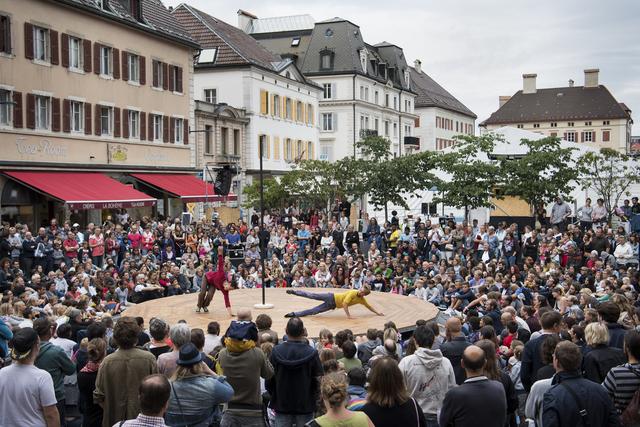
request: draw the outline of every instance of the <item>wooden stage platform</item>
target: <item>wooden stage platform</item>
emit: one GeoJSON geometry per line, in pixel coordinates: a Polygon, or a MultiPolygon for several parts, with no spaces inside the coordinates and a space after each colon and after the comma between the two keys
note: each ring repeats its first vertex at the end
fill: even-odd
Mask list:
{"type": "MultiPolygon", "coordinates": [[[[362,305],[350,306],[350,312],[354,319],[348,320],[343,309],[338,309],[318,315],[303,317],[304,322],[310,337],[317,337],[320,329],[327,328],[334,333],[342,329],[349,328],[357,335],[364,335],[369,328],[381,329],[386,322],[393,321],[401,331],[412,329],[417,319],[432,320],[438,315],[438,310],[433,304],[411,297],[385,293],[372,292],[367,298],[368,302],[379,311],[383,312],[385,316],[377,316],[362,305]]],[[[216,321],[221,324],[221,334],[226,330],[231,320],[224,307],[222,295],[217,291],[207,313],[195,313],[197,294],[189,294],[153,300],[130,307],[122,315],[127,316],[140,316],[144,318],[146,328],[151,317],[159,317],[173,324],[185,319],[191,328],[198,327],[206,331],[209,322],[216,321]]],[[[287,294],[283,288],[266,288],[266,302],[274,304],[274,309],[256,310],[253,305],[261,302],[261,289],[244,289],[231,291],[230,296],[233,312],[240,308],[251,308],[254,320],[261,313],[267,313],[273,320],[272,329],[283,336],[288,319],[283,316],[289,312],[310,308],[322,302],[287,294]]],[[[305,288],[308,292],[340,292],[340,289],[327,289],[305,288]]]]}

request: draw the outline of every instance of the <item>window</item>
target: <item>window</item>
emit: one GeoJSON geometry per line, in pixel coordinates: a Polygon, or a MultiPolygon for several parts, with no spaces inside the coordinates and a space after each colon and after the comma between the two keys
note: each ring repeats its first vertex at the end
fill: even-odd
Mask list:
{"type": "Polygon", "coordinates": [[[557,127],[557,122],[552,122],[551,124],[550,122],[550,127],[555,128],[557,127]]]}
{"type": "Polygon", "coordinates": [[[36,129],[45,130],[50,130],[50,120],[51,116],[50,109],[50,98],[46,96],[35,96],[35,117],[36,121],[35,125],[36,129]]]}
{"type": "Polygon", "coordinates": [[[376,118],[374,120],[374,129],[377,133],[379,130],[379,120],[380,119],[376,118]]]}
{"type": "Polygon", "coordinates": [[[306,159],[313,159],[314,155],[313,144],[310,140],[307,144],[306,159]]]}
{"type": "Polygon", "coordinates": [[[322,113],[322,130],[325,131],[333,131],[334,129],[334,117],[333,113],[322,113]]]}
{"type": "Polygon", "coordinates": [[[287,138],[285,141],[285,160],[289,161],[292,160],[292,150],[291,139],[287,138]]]}
{"type": "Polygon", "coordinates": [[[225,127],[221,127],[220,129],[221,137],[221,154],[226,156],[227,152],[228,136],[228,131],[229,129],[225,127]]]}
{"type": "Polygon", "coordinates": [[[184,123],[183,119],[177,118],[175,119],[174,120],[174,142],[177,143],[183,143],[184,141],[184,123]]]}
{"type": "Polygon", "coordinates": [[[538,123],[534,123],[533,126],[533,128],[540,128],[540,124],[538,123]]]}
{"type": "Polygon", "coordinates": [[[237,156],[241,155],[240,154],[240,130],[238,129],[234,129],[233,132],[233,154],[237,156]]]}
{"type": "Polygon", "coordinates": [[[327,145],[323,145],[322,147],[321,145],[320,151],[319,160],[328,161],[330,161],[332,156],[331,155],[331,147],[327,145]]]}
{"type": "Polygon", "coordinates": [[[585,124],[585,126],[591,126],[592,124],[592,122],[590,121],[586,121],[585,124]]]}
{"type": "Polygon", "coordinates": [[[285,105],[285,115],[286,119],[291,119],[292,117],[292,101],[290,98],[286,98],[285,105]]]}
{"type": "Polygon", "coordinates": [[[140,83],[140,60],[139,56],[129,53],[127,54],[128,62],[128,80],[136,83],[140,83]]]}
{"type": "Polygon", "coordinates": [[[404,128],[404,132],[405,136],[410,136],[411,134],[411,127],[409,125],[405,125],[404,128]]]}
{"type": "Polygon", "coordinates": [[[156,141],[162,141],[163,139],[163,116],[161,115],[153,115],[153,140],[156,141]]]}
{"type": "Polygon", "coordinates": [[[394,122],[393,125],[393,137],[396,138],[397,138],[398,134],[398,124],[394,122]]]}
{"type": "Polygon", "coordinates": [[[70,109],[71,131],[77,133],[82,133],[84,130],[84,103],[76,101],[71,101],[69,107],[70,109]]]}
{"type": "Polygon", "coordinates": [[[363,100],[364,100],[364,86],[360,86],[360,99],[363,100]]]}
{"type": "Polygon", "coordinates": [[[300,37],[294,37],[292,40],[291,45],[292,47],[296,47],[300,45],[300,37]]]}
{"type": "Polygon", "coordinates": [[[360,118],[360,129],[362,130],[366,129],[365,126],[365,117],[361,115],[360,118]]]}
{"type": "Polygon", "coordinates": [[[394,96],[393,101],[393,109],[396,110],[397,108],[397,98],[398,97],[394,96]]]}
{"type": "Polygon", "coordinates": [[[367,87],[365,87],[364,100],[368,102],[369,100],[369,88],[367,87]]]}
{"type": "Polygon", "coordinates": [[[11,91],[7,90],[0,89],[0,126],[10,126],[12,123],[12,95],[11,91]]]}
{"type": "Polygon", "coordinates": [[[606,126],[610,125],[610,121],[609,120],[605,120],[604,122],[603,120],[603,125],[606,126]]]}
{"type": "Polygon", "coordinates": [[[390,97],[389,99],[389,94],[385,94],[385,107],[389,107],[389,103],[390,97]]]}
{"type": "Polygon", "coordinates": [[[313,124],[314,122],[314,109],[312,105],[308,104],[307,103],[306,113],[307,117],[306,118],[306,123],[309,124],[313,124]]]}
{"type": "Polygon", "coordinates": [[[83,70],[83,60],[82,56],[83,52],[83,48],[82,40],[78,38],[74,37],[69,37],[69,67],[78,70],[83,70]]]}
{"type": "Polygon", "coordinates": [[[389,137],[390,133],[389,132],[389,121],[384,121],[384,135],[387,137],[389,137]]]}
{"type": "Polygon", "coordinates": [[[100,106],[101,135],[106,136],[111,136],[113,131],[113,108],[106,106],[100,106]]]}
{"type": "Polygon", "coordinates": [[[169,66],[169,74],[170,72],[169,78],[171,79],[170,84],[170,88],[173,88],[174,93],[175,92],[182,92],[182,89],[180,79],[181,68],[176,66],[169,66]]]}
{"type": "Polygon", "coordinates": [[[49,34],[49,30],[41,27],[33,26],[34,35],[33,39],[34,45],[34,59],[42,61],[49,61],[50,59],[49,51],[50,43],[49,34]]]}
{"type": "Polygon", "coordinates": [[[591,131],[587,131],[583,132],[583,142],[593,142],[593,132],[591,131]]]}
{"type": "Polygon", "coordinates": [[[11,25],[10,18],[4,15],[0,15],[0,52],[10,54],[11,52],[11,25]]]}
{"type": "Polygon", "coordinates": [[[273,98],[273,115],[277,117],[280,117],[281,113],[281,104],[279,95],[274,95],[273,98]]]}
{"type": "Polygon", "coordinates": [[[127,116],[126,118],[127,122],[127,126],[129,134],[129,138],[136,139],[140,139],[140,112],[132,110],[128,110],[127,116]]]}
{"type": "Polygon", "coordinates": [[[569,142],[576,142],[576,132],[572,132],[574,131],[570,132],[566,132],[565,135],[565,139],[569,142]]]}
{"type": "Polygon", "coordinates": [[[217,89],[205,89],[204,92],[204,97],[206,102],[213,104],[217,104],[217,89]]]}
{"type": "Polygon", "coordinates": [[[268,145],[267,136],[265,135],[260,135],[259,138],[259,154],[258,152],[259,157],[268,158],[268,152],[267,143],[268,145]]]}
{"type": "Polygon", "coordinates": [[[205,125],[205,154],[213,154],[213,143],[212,145],[213,137],[213,127],[210,125],[205,125]]]}
{"type": "Polygon", "coordinates": [[[297,101],[296,104],[296,121],[300,121],[300,122],[304,120],[303,113],[303,106],[302,102],[297,101]]]}
{"type": "Polygon", "coordinates": [[[518,123],[517,128],[522,129],[523,128],[523,124],[519,124],[518,123]]]}
{"type": "Polygon", "coordinates": [[[572,127],[574,126],[574,122],[568,122],[567,125],[568,127],[572,127]]]}
{"type": "Polygon", "coordinates": [[[323,86],[323,98],[325,99],[329,99],[333,98],[332,91],[332,86],[334,86],[330,83],[324,83],[323,86]]]}
{"type": "Polygon", "coordinates": [[[374,100],[375,104],[379,104],[379,92],[376,90],[374,93],[374,100]]]}
{"type": "Polygon", "coordinates": [[[141,1],[139,0],[130,0],[130,11],[135,20],[139,22],[143,22],[142,18],[142,14],[141,1]]]}
{"type": "Polygon", "coordinates": [[[112,72],[112,48],[107,46],[100,46],[100,75],[111,76],[112,72]]]}
{"type": "Polygon", "coordinates": [[[610,140],[610,131],[608,130],[604,130],[602,134],[602,141],[605,142],[609,142],[610,140]]]}
{"type": "Polygon", "coordinates": [[[299,140],[297,142],[297,148],[296,152],[297,154],[297,158],[294,160],[298,160],[298,158],[302,159],[303,158],[305,154],[305,150],[303,141],[299,140]]]}
{"type": "Polygon", "coordinates": [[[163,88],[164,76],[164,70],[163,63],[160,61],[153,60],[152,64],[153,70],[152,69],[153,75],[153,87],[158,88],[163,88]]]}
{"type": "Polygon", "coordinates": [[[331,69],[333,60],[332,55],[329,53],[324,53],[322,54],[321,55],[321,69],[331,69]]]}

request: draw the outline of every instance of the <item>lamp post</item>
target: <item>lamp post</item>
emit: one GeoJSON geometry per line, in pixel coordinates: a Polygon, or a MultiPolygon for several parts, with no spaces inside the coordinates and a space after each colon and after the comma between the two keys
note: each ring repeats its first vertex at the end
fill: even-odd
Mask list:
{"type": "Polygon", "coordinates": [[[266,303],[265,271],[266,243],[264,224],[264,187],[263,164],[263,141],[261,136],[259,139],[259,166],[260,188],[260,200],[259,204],[260,212],[260,224],[259,241],[261,265],[261,278],[262,284],[261,288],[262,294],[262,302],[254,305],[254,308],[259,309],[271,309],[275,305],[266,303]]]}

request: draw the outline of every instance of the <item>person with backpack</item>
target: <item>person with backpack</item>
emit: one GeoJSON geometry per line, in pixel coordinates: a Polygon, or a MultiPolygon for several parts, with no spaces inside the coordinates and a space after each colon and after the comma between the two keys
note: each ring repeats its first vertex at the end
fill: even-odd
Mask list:
{"type": "Polygon", "coordinates": [[[634,330],[631,330],[626,333],[624,341],[624,352],[627,358],[627,363],[612,368],[606,376],[602,384],[608,393],[617,411],[622,417],[622,425],[640,425],[640,418],[639,414],[640,408],[640,333],[634,330]]]}

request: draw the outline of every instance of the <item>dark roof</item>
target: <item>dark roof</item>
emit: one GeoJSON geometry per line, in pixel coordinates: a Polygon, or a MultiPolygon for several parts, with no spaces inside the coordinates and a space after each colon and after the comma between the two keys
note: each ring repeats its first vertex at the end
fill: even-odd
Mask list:
{"type": "Polygon", "coordinates": [[[412,85],[412,89],[418,94],[415,103],[415,108],[426,107],[437,107],[459,113],[477,119],[477,115],[470,110],[423,71],[419,72],[414,68],[410,66],[412,85]]]}
{"type": "Polygon", "coordinates": [[[282,58],[272,53],[263,47],[254,39],[243,31],[203,12],[189,5],[182,4],[171,12],[177,20],[204,49],[218,48],[215,65],[256,65],[269,70],[276,71],[274,64],[282,62],[282,58]]]}
{"type": "Polygon", "coordinates": [[[501,107],[488,118],[479,125],[503,124],[529,122],[565,121],[578,120],[611,119],[630,119],[629,115],[604,85],[586,88],[581,86],[539,89],[534,93],[524,94],[521,90],[517,92],[501,107]]]}
{"type": "Polygon", "coordinates": [[[105,0],[106,4],[106,10],[100,8],[95,0],[52,0],[55,2],[78,8],[105,18],[114,20],[136,28],[145,32],[151,33],[196,48],[198,47],[197,43],[192,39],[188,33],[178,22],[160,0],[141,0],[142,10],[142,22],[136,20],[130,11],[129,0],[105,0]]]}

